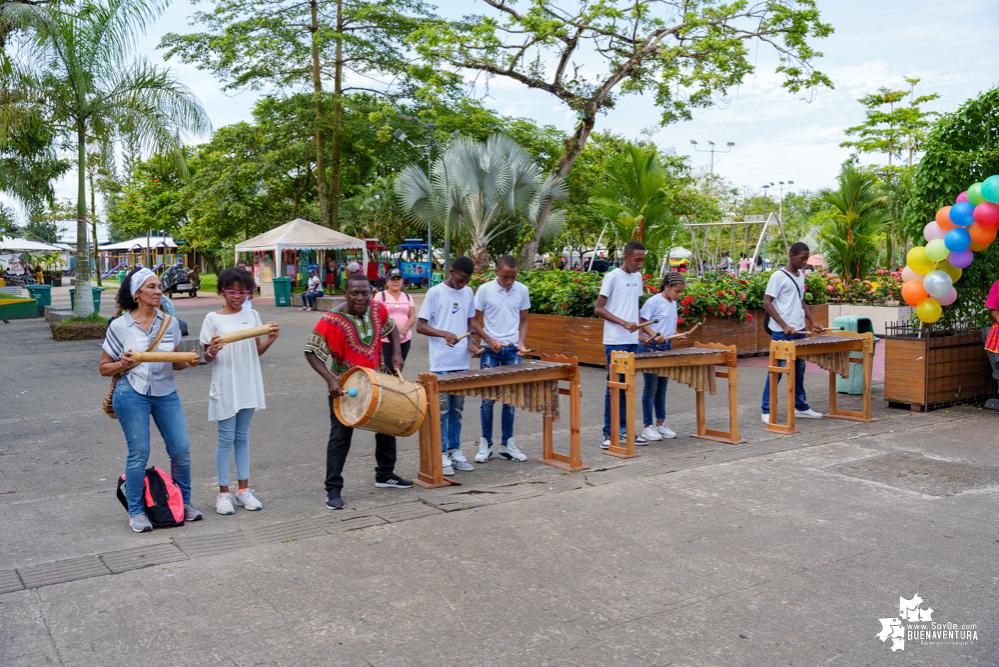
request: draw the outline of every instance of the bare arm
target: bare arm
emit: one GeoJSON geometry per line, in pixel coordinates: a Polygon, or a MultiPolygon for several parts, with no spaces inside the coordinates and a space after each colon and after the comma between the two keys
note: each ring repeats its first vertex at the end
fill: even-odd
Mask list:
{"type": "Polygon", "coordinates": [[[469,329],[478,335],[482,343],[497,353],[501,351],[501,344],[490,337],[486,334],[484,328],[480,323],[479,318],[484,316],[483,312],[477,310],[476,315],[468,320],[469,329]]]}
{"type": "Polygon", "coordinates": [[[451,332],[436,329],[430,326],[427,320],[419,317],[417,325],[417,333],[431,337],[439,337],[444,338],[449,346],[452,346],[457,343],[458,336],[451,332]]]}
{"type": "Polygon", "coordinates": [[[809,307],[808,307],[805,302],[802,298],[801,304],[805,314],[807,320],[811,325],[811,327],[814,333],[818,334],[822,333],[824,329],[813,316],[810,311],[809,307]]]}
{"type": "Polygon", "coordinates": [[[309,364],[327,383],[329,394],[334,397],[340,397],[343,393],[342,387],[339,381],[326,366],[324,362],[318,356],[311,352],[305,352],[305,356],[309,364]]]}
{"type": "Polygon", "coordinates": [[[631,333],[638,331],[639,327],[638,323],[627,322],[609,312],[606,308],[607,296],[603,295],[599,295],[593,312],[599,317],[605,320],[623,327],[631,333]]]}
{"type": "Polygon", "coordinates": [[[119,373],[123,373],[139,364],[132,359],[132,350],[130,349],[123,353],[120,360],[114,360],[106,351],[102,351],[102,357],[99,366],[99,371],[102,376],[109,377],[119,373]]]}
{"type": "Polygon", "coordinates": [[[262,356],[279,336],[279,325],[276,321],[267,322],[267,325],[270,329],[270,333],[262,341],[259,337],[255,339],[257,348],[258,356],[262,356]]]}
{"type": "Polygon", "coordinates": [[[791,335],[794,333],[794,329],[785,323],[778,313],[773,305],[773,297],[769,295],[764,295],[764,308],[766,312],[781,328],[785,335],[791,335]]]}
{"type": "Polygon", "coordinates": [[[528,329],[528,320],[529,310],[523,308],[520,312],[518,348],[520,355],[527,351],[526,344],[528,329]]]}
{"type": "Polygon", "coordinates": [[[415,306],[410,306],[409,311],[409,318],[404,326],[404,330],[399,334],[403,336],[412,329],[415,325],[417,321],[417,311],[415,306]]]}
{"type": "Polygon", "coordinates": [[[391,361],[393,369],[401,374],[404,366],[404,360],[401,348],[401,336],[398,327],[393,327],[389,334],[389,339],[393,352],[393,357],[391,361]]]}

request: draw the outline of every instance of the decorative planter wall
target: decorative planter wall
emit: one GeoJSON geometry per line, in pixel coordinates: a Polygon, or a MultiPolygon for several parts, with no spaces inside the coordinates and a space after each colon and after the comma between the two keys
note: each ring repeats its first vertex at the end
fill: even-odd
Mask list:
{"type": "MultiPolygon", "coordinates": [[[[581,363],[605,366],[605,355],[603,341],[603,320],[598,318],[565,317],[550,315],[529,314],[527,346],[536,348],[536,354],[559,354],[577,357],[581,363]]],[[[674,344],[674,349],[689,347],[695,342],[714,342],[737,346],[739,355],[748,355],[769,351],[771,336],[763,330],[763,311],[755,311],[753,321],[741,321],[737,319],[708,316],[701,327],[683,344],[674,344]]],[[[828,315],[826,305],[809,306],[813,316],[824,326],[828,326],[828,315]]]]}
{"type": "Polygon", "coordinates": [[[990,364],[984,349],[981,333],[977,330],[952,334],[948,333],[924,332],[921,339],[907,325],[889,326],[883,342],[885,351],[885,398],[892,407],[908,407],[914,410],[928,410],[963,402],[981,401],[993,397],[996,387],[990,364]]]}
{"type": "Polygon", "coordinates": [[[9,319],[28,319],[38,317],[38,308],[36,299],[0,299],[0,318],[9,319]]]}
{"type": "Polygon", "coordinates": [[[871,320],[875,336],[885,336],[887,326],[894,323],[907,321],[915,309],[909,306],[884,307],[847,304],[828,304],[828,318],[831,323],[836,317],[852,315],[866,317],[871,320]]]}

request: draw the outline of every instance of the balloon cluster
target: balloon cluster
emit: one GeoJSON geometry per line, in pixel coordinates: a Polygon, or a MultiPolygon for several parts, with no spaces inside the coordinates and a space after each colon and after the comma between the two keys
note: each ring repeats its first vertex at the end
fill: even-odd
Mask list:
{"type": "Polygon", "coordinates": [[[996,238],[999,224],[999,175],[993,175],[981,182],[974,184],[958,196],[954,205],[941,208],[923,230],[926,245],[913,247],[907,255],[907,265],[902,271],[902,298],[908,304],[915,307],[917,316],[922,322],[933,323],[941,317],[942,307],[953,304],[957,298],[957,291],[954,285],[960,278],[964,269],[971,265],[974,253],[983,250],[996,238]]]}

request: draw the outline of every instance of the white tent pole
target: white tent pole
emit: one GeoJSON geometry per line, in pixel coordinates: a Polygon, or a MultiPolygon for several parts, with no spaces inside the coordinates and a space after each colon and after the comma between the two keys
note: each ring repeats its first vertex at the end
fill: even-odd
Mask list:
{"type": "Polygon", "coordinates": [[[601,232],[598,238],[597,244],[593,251],[590,262],[589,266],[586,270],[592,270],[592,265],[595,258],[596,253],[600,246],[606,227],[606,221],[602,227],[601,232]]]}

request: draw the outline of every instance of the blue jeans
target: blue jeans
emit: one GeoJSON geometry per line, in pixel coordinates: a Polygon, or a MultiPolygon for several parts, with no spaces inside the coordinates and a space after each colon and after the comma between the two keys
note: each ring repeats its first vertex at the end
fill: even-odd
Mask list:
{"type": "MultiPolygon", "coordinates": [[[[440,412],[441,424],[442,452],[446,453],[451,450],[460,449],[461,439],[462,414],[465,396],[451,395],[440,392],[440,412]]],[[[444,371],[436,374],[443,376],[457,371],[444,371]]]]}
{"type": "MultiPolygon", "coordinates": [[[[643,373],[644,379],[644,387],[642,397],[643,425],[648,426],[654,426],[656,421],[665,421],[665,401],[668,382],[668,378],[659,376],[654,373],[643,373]]],[[[670,350],[672,342],[668,340],[664,343],[656,343],[652,342],[642,345],[642,352],[650,352],[670,350]]]]}
{"type": "MultiPolygon", "coordinates": [[[[800,358],[795,360],[795,409],[802,411],[809,410],[804,384],[804,378],[806,365],[805,360],[800,358]]],[[[762,399],[762,414],[770,414],[770,385],[768,373],[762,399]]],[[[803,334],[795,334],[788,336],[781,331],[771,332],[773,341],[796,340],[807,337],[803,334]]],[[[782,367],[786,365],[786,361],[778,360],[778,366],[782,367]]],[[[778,386],[783,374],[777,374],[777,381],[778,386]]]]}
{"type": "Polygon", "coordinates": [[[302,303],[303,307],[314,307],[315,299],[324,295],[324,293],[320,291],[321,292],[307,292],[301,294],[302,303]]]}
{"type": "Polygon", "coordinates": [[[180,400],[176,391],[161,397],[146,396],[136,392],[123,376],[117,383],[113,396],[113,406],[127,441],[128,451],[125,474],[126,480],[126,498],[130,515],[143,513],[144,478],[150,452],[150,415],[154,421],[166,445],[166,449],[171,461],[170,475],[180,488],[185,503],[189,503],[191,495],[190,446],[186,423],[180,400]]]}
{"type": "MultiPolygon", "coordinates": [[[[502,348],[498,354],[487,347],[482,355],[480,368],[492,368],[510,365],[519,365],[523,359],[517,354],[517,348],[502,348]]],[[[492,443],[494,407],[495,400],[482,399],[480,409],[480,419],[482,431],[482,436],[491,447],[492,443]]],[[[508,441],[513,437],[513,429],[515,414],[515,406],[503,404],[501,411],[501,445],[506,446],[508,441]]]]}
{"type": "MultiPolygon", "coordinates": [[[[623,351],[636,353],[640,352],[640,344],[624,344],[622,345],[605,345],[605,354],[607,366],[607,381],[610,382],[610,360],[612,351],[623,351]]],[[[606,386],[605,390],[604,413],[604,422],[603,435],[604,439],[608,439],[610,435],[610,430],[611,426],[610,421],[610,387],[606,386]]],[[[626,402],[625,391],[619,391],[620,402],[619,415],[621,432],[625,430],[628,417],[626,409],[626,402]]],[[[623,375],[618,375],[618,381],[623,381],[623,375]]]]}
{"type": "Polygon", "coordinates": [[[229,486],[230,458],[232,452],[234,452],[238,480],[249,480],[249,455],[248,430],[255,411],[253,407],[239,410],[233,417],[218,422],[218,437],[216,453],[217,476],[219,486],[229,486]]]}

